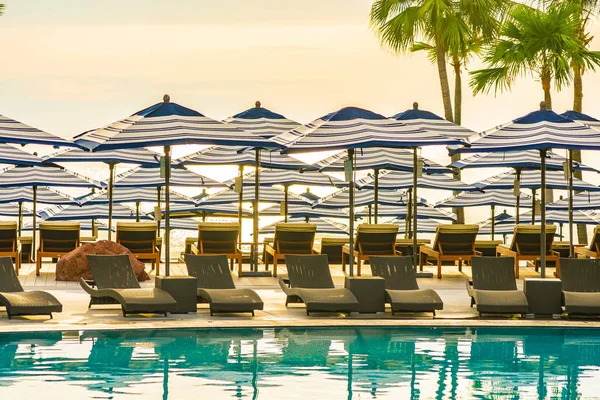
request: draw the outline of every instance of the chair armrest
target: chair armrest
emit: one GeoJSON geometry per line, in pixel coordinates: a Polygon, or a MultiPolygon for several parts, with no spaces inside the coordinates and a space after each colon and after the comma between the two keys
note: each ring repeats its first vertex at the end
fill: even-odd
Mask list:
{"type": "Polygon", "coordinates": [[[593,258],[597,257],[598,255],[599,254],[594,251],[592,251],[587,248],[581,247],[577,247],[574,249],[574,253],[577,254],[584,256],[584,257],[593,258]]]}
{"type": "Polygon", "coordinates": [[[439,255],[439,252],[434,250],[433,248],[427,245],[421,245],[419,251],[421,253],[425,253],[426,255],[437,256],[439,255]]]}
{"type": "Polygon", "coordinates": [[[472,292],[473,288],[472,283],[469,279],[465,279],[465,283],[467,291],[467,292],[469,295],[469,296],[473,297],[473,293],[472,292]]]}
{"type": "Polygon", "coordinates": [[[91,286],[90,285],[91,281],[87,281],[82,278],[80,278],[79,283],[80,281],[80,286],[89,294],[93,296],[96,295],[97,289],[96,289],[91,286]]]}
{"type": "Polygon", "coordinates": [[[265,252],[273,256],[274,256],[276,252],[274,248],[267,244],[265,244],[264,247],[265,252]]]}
{"type": "Polygon", "coordinates": [[[481,256],[482,254],[482,252],[477,250],[474,250],[474,254],[478,256],[481,256]]]}
{"type": "Polygon", "coordinates": [[[191,254],[197,255],[201,254],[199,252],[199,250],[196,246],[196,244],[191,244],[190,248],[191,252],[191,254]]]}
{"type": "Polygon", "coordinates": [[[402,252],[400,250],[396,250],[395,248],[394,252],[395,250],[395,255],[400,256],[402,256],[402,252]]]}
{"type": "Polygon", "coordinates": [[[516,256],[516,252],[513,251],[509,248],[503,245],[498,245],[496,248],[496,253],[510,256],[514,257],[516,256]]]}
{"type": "Polygon", "coordinates": [[[287,293],[288,289],[290,289],[291,288],[289,278],[287,277],[279,277],[278,281],[279,285],[284,292],[287,293]]]}

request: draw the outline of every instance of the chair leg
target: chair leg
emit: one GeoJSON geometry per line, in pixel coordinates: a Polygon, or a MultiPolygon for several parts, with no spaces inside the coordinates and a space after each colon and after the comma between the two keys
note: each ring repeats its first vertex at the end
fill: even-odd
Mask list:
{"type": "Polygon", "coordinates": [[[155,276],[160,276],[160,256],[157,256],[156,261],[155,259],[156,265],[156,269],[155,276]]]}
{"type": "Polygon", "coordinates": [[[342,272],[346,273],[346,267],[345,254],[346,253],[342,252],[342,272]]]}
{"type": "Polygon", "coordinates": [[[276,255],[274,255],[273,258],[273,277],[277,277],[277,273],[278,259],[276,255]]]}
{"type": "Polygon", "coordinates": [[[514,267],[515,269],[515,276],[518,280],[519,276],[519,263],[518,258],[515,257],[514,267]]]}
{"type": "Polygon", "coordinates": [[[440,279],[442,278],[442,263],[441,258],[438,257],[437,262],[437,267],[438,271],[437,274],[437,278],[440,279]]]}
{"type": "Polygon", "coordinates": [[[242,277],[242,262],[243,260],[241,255],[238,259],[238,277],[242,277]]]}
{"type": "Polygon", "coordinates": [[[462,272],[462,260],[458,260],[458,268],[459,272],[462,272]]]}
{"type": "Polygon", "coordinates": [[[36,261],[36,276],[38,276],[40,275],[41,263],[41,258],[38,251],[36,261]]]}
{"type": "Polygon", "coordinates": [[[52,313],[49,313],[49,317],[52,321],[53,317],[52,313]]]}
{"type": "Polygon", "coordinates": [[[255,311],[254,310],[252,311],[251,312],[253,318],[255,315],[255,311]]]}
{"type": "Polygon", "coordinates": [[[423,267],[425,260],[426,256],[425,256],[421,253],[419,253],[419,267],[421,272],[423,272],[423,267]]]}
{"type": "Polygon", "coordinates": [[[361,276],[361,261],[360,257],[357,257],[357,276],[361,276]]]}
{"type": "Polygon", "coordinates": [[[230,270],[233,271],[234,269],[234,259],[232,259],[234,258],[230,259],[230,270]]]}

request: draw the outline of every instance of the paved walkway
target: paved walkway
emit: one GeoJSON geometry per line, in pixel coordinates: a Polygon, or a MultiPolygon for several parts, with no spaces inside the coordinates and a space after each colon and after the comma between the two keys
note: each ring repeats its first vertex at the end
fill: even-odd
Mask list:
{"type": "MultiPolygon", "coordinates": [[[[0,332],[32,330],[134,329],[139,328],[225,327],[278,326],[411,325],[478,326],[485,325],[508,326],[573,326],[600,327],[600,320],[578,320],[526,319],[495,317],[480,319],[475,310],[469,307],[470,301],[465,288],[465,279],[470,276],[470,268],[465,267],[460,274],[455,266],[444,267],[444,279],[426,278],[418,280],[421,288],[432,288],[438,292],[444,303],[444,310],[439,311],[435,320],[428,314],[410,314],[391,316],[389,309],[385,314],[344,316],[332,313],[307,316],[303,305],[295,305],[288,308],[284,306],[285,296],[279,287],[276,278],[262,277],[251,277],[235,278],[236,286],[254,288],[265,302],[265,309],[253,318],[246,314],[209,316],[207,306],[200,305],[196,314],[161,316],[147,315],[122,317],[119,306],[96,306],[91,310],[87,308],[89,297],[79,286],[78,282],[59,282],[55,280],[54,264],[44,264],[40,276],[36,277],[34,264],[24,264],[19,277],[26,290],[47,290],[58,298],[64,305],[64,311],[51,320],[44,317],[34,317],[7,319],[4,312],[0,310],[0,332]]],[[[343,286],[344,276],[339,265],[332,265],[332,273],[336,286],[343,286]]],[[[531,268],[521,267],[521,278],[518,283],[521,288],[523,278],[540,276],[531,268]]],[[[185,275],[184,264],[172,263],[172,275],[185,275]]],[[[141,285],[154,286],[154,279],[141,285]]],[[[282,267],[279,274],[284,275],[287,271],[282,267]]],[[[434,267],[426,268],[430,273],[434,267]]]]}

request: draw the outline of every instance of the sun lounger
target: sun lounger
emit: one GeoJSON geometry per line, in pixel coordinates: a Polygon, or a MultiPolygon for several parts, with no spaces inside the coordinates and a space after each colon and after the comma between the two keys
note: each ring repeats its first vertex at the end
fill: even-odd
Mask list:
{"type": "Polygon", "coordinates": [[[2,257],[7,256],[14,260],[16,273],[18,275],[21,264],[21,257],[17,231],[17,222],[4,221],[0,221],[0,256],[2,257]]]}
{"type": "Polygon", "coordinates": [[[238,245],[240,226],[238,223],[212,223],[202,222],[198,224],[198,240],[196,245],[191,245],[191,254],[210,254],[215,255],[222,254],[231,260],[231,268],[233,271],[233,261],[237,259],[238,265],[238,276],[241,276],[242,270],[243,255],[238,245]]]}
{"type": "Polygon", "coordinates": [[[10,320],[12,316],[31,315],[48,315],[52,319],[52,312],[62,312],[62,304],[52,295],[43,291],[25,291],[19,281],[10,257],[0,257],[0,305],[5,307],[10,320]]]}
{"type": "MultiPolygon", "coordinates": [[[[277,278],[277,272],[278,262],[285,260],[285,256],[289,254],[314,254],[313,248],[316,231],[316,224],[308,223],[280,223],[275,226],[275,232],[273,245],[265,244],[265,249],[266,255],[272,256],[273,260],[273,276],[277,278]]],[[[268,268],[268,261],[265,256],[265,268],[268,268]]]]}
{"type": "MultiPolygon", "coordinates": [[[[514,261],[515,276],[519,279],[519,261],[533,261],[536,265],[540,260],[541,256],[540,252],[541,226],[535,225],[517,225],[514,229],[514,235],[510,246],[498,245],[496,251],[498,256],[505,256],[512,257],[514,261]]],[[[547,248],[546,261],[556,262],[556,276],[560,277],[560,255],[552,249],[556,229],[556,225],[546,225],[546,250],[547,248]]]]}
{"type": "Polygon", "coordinates": [[[519,314],[523,315],[527,313],[529,309],[528,301],[524,292],[517,289],[516,281],[512,258],[508,257],[473,257],[471,261],[472,263],[472,281],[473,285],[471,288],[468,279],[466,283],[468,293],[471,298],[471,307],[475,304],[480,315],[485,313],[498,314],[519,314]]]}
{"type": "Polygon", "coordinates": [[[391,306],[392,315],[396,312],[432,312],[435,317],[436,310],[443,310],[443,302],[437,293],[431,289],[420,289],[417,282],[415,272],[412,265],[412,256],[370,256],[369,260],[373,277],[374,275],[385,278],[386,300],[391,306]]]}
{"type": "Polygon", "coordinates": [[[290,303],[305,303],[307,316],[312,312],[337,312],[350,313],[358,310],[358,300],[347,288],[335,288],[328,264],[328,259],[326,255],[286,255],[285,259],[288,271],[288,282],[283,278],[279,279],[280,286],[287,295],[286,306],[290,303]]]}
{"type": "Polygon", "coordinates": [[[470,262],[472,256],[481,255],[475,248],[475,240],[479,229],[478,225],[474,225],[456,224],[452,225],[448,224],[443,224],[438,226],[433,246],[425,245],[420,246],[420,269],[423,270],[423,266],[429,258],[435,259],[437,263],[437,275],[438,279],[442,279],[442,262],[447,261],[458,262],[458,268],[462,273],[462,262],[470,262]]]}
{"type": "Polygon", "coordinates": [[[585,258],[600,258],[600,226],[596,226],[594,230],[590,244],[588,248],[584,247],[575,247],[574,252],[576,256],[581,256],[585,258]]]}
{"type": "Polygon", "coordinates": [[[357,228],[357,232],[353,250],[351,253],[349,245],[344,245],[342,252],[342,270],[345,272],[346,261],[352,252],[352,256],[356,258],[357,274],[360,277],[362,262],[368,260],[370,255],[402,255],[402,252],[396,250],[396,242],[399,226],[395,224],[360,224],[357,228]]]}
{"type": "Polygon", "coordinates": [[[104,304],[117,303],[121,305],[123,315],[139,313],[160,313],[166,315],[176,306],[176,302],[171,295],[161,289],[153,288],[141,288],[130,262],[128,255],[88,255],[87,260],[94,279],[94,288],[80,277],[80,285],[91,297],[89,307],[95,304],[104,304]]]}
{"type": "Polygon", "coordinates": [[[574,315],[600,315],[600,259],[577,259],[563,258],[561,261],[561,274],[563,301],[565,310],[569,316],[574,315]]]}
{"type": "Polygon", "coordinates": [[[343,246],[348,244],[349,240],[347,237],[322,237],[319,245],[316,246],[316,250],[318,254],[326,254],[330,263],[335,264],[341,263],[342,259],[342,250],[343,246]]]}
{"type": "Polygon", "coordinates": [[[36,275],[39,276],[43,257],[59,258],[78,248],[80,244],[80,222],[51,222],[45,221],[39,223],[39,236],[40,240],[39,247],[37,251],[36,266],[36,275]]]}
{"type": "Polygon", "coordinates": [[[224,255],[185,255],[185,261],[189,275],[197,278],[197,297],[199,303],[208,303],[210,307],[210,313],[211,317],[215,313],[244,313],[249,312],[254,316],[255,310],[261,310],[265,307],[263,301],[255,291],[250,289],[240,289],[236,288],[228,267],[228,258],[224,255]]]}
{"type": "Polygon", "coordinates": [[[127,248],[135,257],[141,260],[150,260],[153,271],[156,264],[156,276],[160,275],[160,252],[157,243],[157,235],[158,227],[156,222],[117,222],[116,242],[127,248]]]}

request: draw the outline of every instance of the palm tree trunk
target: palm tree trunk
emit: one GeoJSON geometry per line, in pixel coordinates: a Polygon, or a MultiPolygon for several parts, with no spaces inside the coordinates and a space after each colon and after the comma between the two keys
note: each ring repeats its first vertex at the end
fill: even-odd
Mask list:
{"type": "MultiPolygon", "coordinates": [[[[577,112],[583,112],[583,93],[582,70],[581,66],[577,65],[573,65],[574,79],[573,83],[574,91],[573,110],[577,112]]],[[[587,243],[588,241],[586,225],[578,224],[577,229],[578,243],[587,243]]],[[[574,162],[581,162],[582,160],[581,150],[572,150],[572,157],[574,162]]],[[[582,171],[577,169],[574,173],[574,178],[582,179],[582,171]]],[[[580,193],[580,191],[576,191],[575,193],[580,193]]]]}
{"type": "Polygon", "coordinates": [[[440,39],[436,41],[436,59],[441,89],[445,116],[445,119],[453,123],[453,116],[450,91],[448,78],[446,64],[446,52],[444,47],[440,39]]]}
{"type": "MultiPolygon", "coordinates": [[[[550,88],[551,90],[551,75],[548,71],[549,67],[543,69],[542,76],[541,75],[542,86],[544,93],[544,100],[546,104],[546,110],[552,110],[552,102],[550,88]]],[[[553,193],[553,189],[546,189],[545,193],[546,201],[550,203],[554,201],[553,193]]]]}
{"type": "MultiPolygon", "coordinates": [[[[461,64],[459,58],[453,55],[453,65],[455,77],[454,100],[454,123],[461,125],[462,103],[462,89],[461,64]]],[[[454,208],[453,211],[456,215],[458,224],[464,224],[465,221],[464,208],[454,208]]],[[[453,154],[450,161],[454,162],[461,159],[461,154],[453,154]]],[[[460,169],[453,169],[456,173],[455,177],[461,180],[461,173],[460,169]]],[[[456,195],[460,193],[458,190],[452,193],[456,195]]]]}

